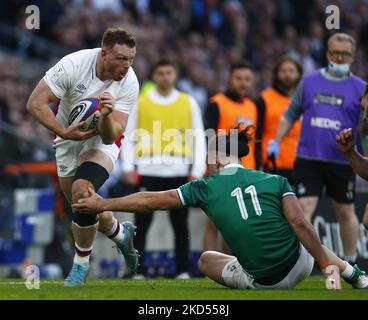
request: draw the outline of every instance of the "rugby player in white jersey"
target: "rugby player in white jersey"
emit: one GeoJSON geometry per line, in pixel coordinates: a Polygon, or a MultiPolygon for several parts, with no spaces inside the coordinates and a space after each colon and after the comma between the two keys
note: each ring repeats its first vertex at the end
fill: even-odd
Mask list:
{"type": "MultiPolygon", "coordinates": [[[[89,196],[89,187],[97,191],[108,178],[118,157],[122,136],[126,126],[130,110],[136,105],[139,90],[139,86],[135,73],[131,66],[136,53],[136,45],[134,37],[122,28],[110,29],[106,30],[103,36],[101,48],[82,50],[65,56],[53,67],[47,71],[32,93],[27,104],[28,111],[43,125],[55,133],[57,137],[54,141],[58,174],[61,187],[67,199],[71,204],[89,196]],[[80,100],[91,97],[100,99],[101,114],[97,130],[80,131],[81,124],[68,126],[68,117],[71,110],[80,100]],[[49,107],[50,102],[58,107],[55,113],[49,107]]],[[[118,249],[124,256],[128,273],[135,273],[138,262],[138,254],[133,245],[134,227],[131,222],[119,223],[114,217],[112,212],[104,212],[98,215],[85,215],[74,212],[73,217],[72,228],[75,244],[75,253],[73,266],[63,286],[78,286],[84,284],[89,270],[89,260],[97,230],[103,233],[116,243],[118,249]]]]}

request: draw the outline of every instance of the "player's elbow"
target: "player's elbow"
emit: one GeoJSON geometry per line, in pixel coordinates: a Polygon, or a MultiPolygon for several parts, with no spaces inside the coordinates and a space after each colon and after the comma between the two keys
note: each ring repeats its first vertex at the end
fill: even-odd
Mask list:
{"type": "MultiPolygon", "coordinates": [[[[102,134],[100,134],[101,138],[103,143],[107,145],[111,145],[115,143],[119,138],[121,135],[123,133],[117,130],[115,131],[106,132],[106,131],[102,134]]],[[[100,131],[101,133],[101,128],[100,131]]]]}
{"type": "Polygon", "coordinates": [[[309,224],[305,217],[304,217],[303,213],[302,213],[295,215],[291,220],[290,218],[289,223],[293,230],[296,231],[302,232],[308,228],[309,224]]]}
{"type": "Polygon", "coordinates": [[[114,144],[115,140],[110,138],[106,138],[102,137],[101,139],[102,139],[103,144],[107,145],[111,145],[114,144]]]}
{"type": "Polygon", "coordinates": [[[29,113],[33,114],[36,108],[36,105],[34,99],[30,98],[29,98],[26,105],[26,108],[29,113]]]}

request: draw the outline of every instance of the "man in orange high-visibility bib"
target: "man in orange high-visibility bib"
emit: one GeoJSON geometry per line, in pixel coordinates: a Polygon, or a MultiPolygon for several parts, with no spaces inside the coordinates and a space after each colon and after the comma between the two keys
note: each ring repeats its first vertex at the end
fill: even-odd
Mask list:
{"type": "MultiPolygon", "coordinates": [[[[218,134],[228,134],[231,129],[242,123],[246,126],[253,125],[255,132],[253,132],[254,140],[249,143],[249,154],[242,158],[242,164],[245,168],[252,169],[256,169],[261,163],[261,145],[254,142],[261,139],[260,135],[263,130],[262,126],[263,122],[263,114],[259,114],[256,104],[251,100],[250,96],[254,89],[254,74],[252,65],[246,61],[240,61],[231,65],[228,78],[227,90],[223,93],[221,92],[214,95],[210,99],[204,115],[204,123],[205,129],[213,129],[218,134]]],[[[204,236],[203,246],[205,250],[214,250],[228,252],[227,246],[221,237],[213,223],[208,219],[204,236]]]]}
{"type": "MultiPolygon", "coordinates": [[[[262,133],[261,123],[262,125],[262,116],[259,115],[256,104],[249,97],[254,88],[254,74],[252,65],[245,61],[241,61],[234,64],[230,67],[230,72],[228,80],[228,89],[223,93],[218,93],[211,97],[208,105],[205,111],[204,120],[205,129],[213,129],[219,134],[224,133],[228,134],[231,129],[242,123],[246,126],[253,125],[256,130],[256,140],[260,138],[258,132],[262,133]]],[[[260,158],[260,148],[257,149],[254,142],[249,145],[250,151],[248,155],[242,158],[242,162],[243,166],[249,169],[257,169],[260,158]]]]}
{"type": "Polygon", "coordinates": [[[281,118],[291,102],[291,98],[297,85],[301,78],[303,73],[302,66],[295,60],[288,56],[284,56],[277,63],[273,71],[273,82],[271,87],[267,88],[260,93],[260,99],[257,100],[257,105],[259,109],[264,109],[264,123],[262,137],[262,158],[264,169],[273,173],[286,177],[292,186],[294,182],[294,164],[296,157],[296,150],[300,133],[301,121],[299,120],[285,137],[280,146],[281,152],[277,160],[270,160],[267,154],[267,150],[268,142],[274,138],[276,134],[278,125],[281,118]]]}

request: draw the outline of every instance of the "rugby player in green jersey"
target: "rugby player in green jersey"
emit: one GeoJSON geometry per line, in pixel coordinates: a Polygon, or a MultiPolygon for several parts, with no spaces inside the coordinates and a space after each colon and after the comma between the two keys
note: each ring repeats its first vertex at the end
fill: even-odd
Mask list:
{"type": "Polygon", "coordinates": [[[81,213],[96,213],[107,211],[149,212],[179,208],[183,206],[200,207],[214,223],[232,250],[233,256],[213,251],[207,251],[202,254],[198,262],[199,269],[208,277],[221,284],[232,288],[247,289],[291,289],[309,276],[315,260],[326,277],[331,265],[336,266],[342,278],[357,289],[368,288],[368,277],[356,266],[352,266],[339,258],[327,248],[321,244],[318,236],[310,222],[306,220],[299,202],[286,179],[280,176],[242,168],[240,159],[248,153],[248,143],[251,139],[247,127],[243,130],[234,130],[228,135],[220,135],[210,140],[208,155],[209,169],[216,172],[204,179],[192,181],[178,188],[161,192],[140,192],[126,197],[111,199],[103,199],[91,190],[91,198],[82,199],[73,205],[74,209],[81,213]]]}

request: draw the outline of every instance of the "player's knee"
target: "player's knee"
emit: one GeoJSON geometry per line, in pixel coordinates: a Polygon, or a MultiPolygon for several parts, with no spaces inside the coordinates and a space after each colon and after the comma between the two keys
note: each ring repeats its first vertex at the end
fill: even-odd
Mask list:
{"type": "Polygon", "coordinates": [[[75,180],[72,185],[72,195],[73,203],[74,203],[81,199],[86,198],[90,196],[89,189],[90,188],[94,189],[92,184],[89,181],[81,179],[77,179],[79,180],[75,180]]]}
{"type": "Polygon", "coordinates": [[[208,251],[206,251],[202,253],[199,259],[197,264],[199,269],[202,273],[206,273],[206,270],[210,260],[211,260],[211,253],[208,251]]]}
{"type": "MultiPolygon", "coordinates": [[[[78,201],[78,200],[89,197],[90,195],[89,188],[93,188],[93,186],[89,181],[81,179],[80,179],[73,181],[72,190],[72,195],[73,203],[79,202],[78,201]]],[[[74,212],[73,218],[73,222],[79,226],[80,227],[87,227],[95,225],[97,222],[97,214],[81,214],[77,212],[74,212]]]]}

